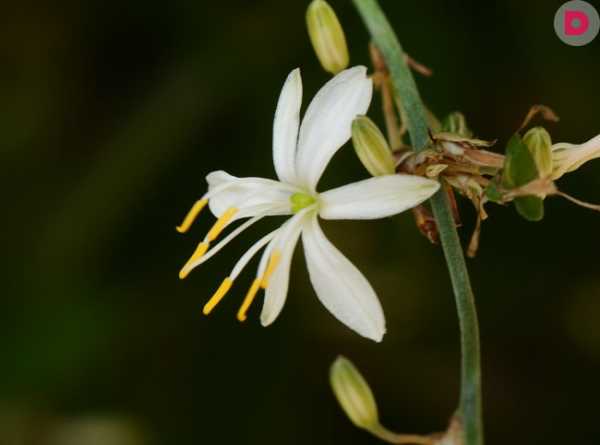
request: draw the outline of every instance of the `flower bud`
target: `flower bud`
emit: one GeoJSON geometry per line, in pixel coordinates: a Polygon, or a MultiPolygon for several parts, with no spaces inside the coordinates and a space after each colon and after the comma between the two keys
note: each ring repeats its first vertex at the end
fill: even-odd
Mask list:
{"type": "Polygon", "coordinates": [[[309,36],[318,58],[324,69],[332,74],[336,74],[346,68],[349,63],[349,57],[348,50],[344,33],[340,23],[335,13],[329,4],[324,0],[313,0],[307,10],[306,19],[309,36]]]}
{"type": "Polygon", "coordinates": [[[378,411],[374,397],[368,384],[360,373],[352,363],[344,357],[340,356],[335,360],[330,369],[330,383],[334,393],[339,403],[344,411],[350,419],[357,427],[369,430],[376,430],[379,426],[378,411]]]}
{"type": "Polygon", "coordinates": [[[534,127],[527,132],[523,137],[523,142],[529,150],[535,162],[538,172],[540,178],[545,178],[550,176],[553,170],[552,147],[552,142],[549,133],[542,127],[534,127]]]}
{"type": "Polygon", "coordinates": [[[473,134],[466,124],[466,119],[464,115],[460,112],[452,112],[443,120],[442,125],[442,132],[452,133],[467,138],[471,138],[473,134]]]}
{"type": "Polygon", "coordinates": [[[362,163],[372,176],[390,175],[395,173],[395,163],[389,146],[384,136],[375,123],[365,116],[358,116],[352,123],[352,137],[353,145],[358,156],[362,163]]]}
{"type": "MultiPolygon", "coordinates": [[[[512,136],[507,145],[503,176],[503,186],[508,189],[512,189],[522,187],[539,178],[537,166],[530,151],[523,141],[518,133],[512,136]]],[[[515,199],[515,205],[519,214],[529,221],[540,221],[544,215],[544,211],[543,200],[536,196],[523,196],[515,199]]]]}

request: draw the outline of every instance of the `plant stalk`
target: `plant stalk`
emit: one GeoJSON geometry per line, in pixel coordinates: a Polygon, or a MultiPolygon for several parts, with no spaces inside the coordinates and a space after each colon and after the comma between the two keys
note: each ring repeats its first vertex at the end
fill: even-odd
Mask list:
{"type": "MultiPolygon", "coordinates": [[[[436,221],[453,288],[458,315],[461,339],[461,384],[460,399],[457,415],[459,421],[462,426],[464,445],[483,445],[484,441],[482,413],[481,370],[479,334],[479,330],[474,296],[471,286],[464,255],[456,228],[448,196],[443,187],[430,201],[436,221]]],[[[429,140],[426,109],[422,102],[412,74],[406,63],[406,58],[401,46],[391,26],[376,0],[352,0],[370,33],[374,43],[382,53],[389,70],[394,92],[399,98],[404,108],[411,142],[415,150],[422,150],[428,146],[429,140]]]]}

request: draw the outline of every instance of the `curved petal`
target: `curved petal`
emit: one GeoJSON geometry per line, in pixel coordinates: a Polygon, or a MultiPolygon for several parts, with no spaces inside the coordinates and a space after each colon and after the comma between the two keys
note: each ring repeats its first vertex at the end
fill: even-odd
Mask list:
{"type": "Polygon", "coordinates": [[[359,66],[341,72],[323,86],[311,102],[301,124],[296,161],[296,174],[301,185],[313,191],[325,168],[334,154],[351,137],[351,122],[358,115],[365,114],[370,104],[372,93],[372,81],[366,76],[366,67],[359,66]]]}
{"type": "Polygon", "coordinates": [[[600,157],[600,135],[599,135],[580,145],[565,143],[557,143],[552,146],[553,170],[552,179],[556,180],[566,173],[574,171],[590,160],[600,157]]]}
{"type": "MultiPolygon", "coordinates": [[[[281,227],[279,232],[265,251],[264,255],[270,256],[276,253],[279,255],[279,261],[275,270],[269,279],[265,292],[265,298],[261,314],[261,325],[267,326],[274,322],[277,317],[280,313],[286,300],[288,289],[291,263],[294,251],[307,216],[307,212],[315,210],[306,209],[305,211],[301,211],[291,218],[281,227]]],[[[263,274],[262,265],[259,269],[259,275],[263,274]]],[[[265,257],[261,261],[263,266],[266,264],[265,257]]]]}
{"type": "Polygon", "coordinates": [[[375,177],[337,188],[320,194],[320,216],[325,219],[375,219],[382,218],[396,214],[416,206],[432,196],[439,188],[439,182],[418,176],[397,174],[375,177]]]}
{"type": "Polygon", "coordinates": [[[380,342],[385,332],[385,322],[383,312],[377,296],[369,283],[361,273],[324,235],[316,218],[312,218],[305,228],[302,236],[304,248],[310,279],[319,299],[323,304],[336,318],[361,335],[375,341],[380,342]]]}
{"type": "Polygon", "coordinates": [[[296,178],[295,171],[295,158],[299,127],[299,116],[302,97],[302,84],[300,70],[297,68],[291,72],[288,76],[280,94],[275,115],[273,129],[273,163],[278,177],[282,182],[294,183],[296,178]]]}
{"type": "Polygon", "coordinates": [[[291,214],[290,201],[290,196],[297,190],[286,184],[274,180],[259,178],[238,178],[223,171],[216,171],[208,174],[206,178],[209,188],[207,195],[211,212],[218,217],[228,209],[233,207],[239,209],[232,221],[237,219],[254,216],[260,213],[266,216],[291,214]]]}

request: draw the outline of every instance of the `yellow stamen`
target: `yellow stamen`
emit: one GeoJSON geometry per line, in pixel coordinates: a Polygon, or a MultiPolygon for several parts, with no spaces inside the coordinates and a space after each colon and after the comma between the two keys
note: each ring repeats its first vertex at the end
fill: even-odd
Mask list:
{"type": "Polygon", "coordinates": [[[265,290],[268,286],[268,282],[271,276],[277,267],[279,263],[281,258],[281,254],[278,250],[274,250],[270,257],[268,265],[265,271],[261,280],[261,287],[265,290]]]}
{"type": "Polygon", "coordinates": [[[231,287],[234,281],[229,277],[227,277],[220,286],[211,298],[205,305],[203,309],[203,315],[209,315],[216,305],[220,302],[231,287]]]}
{"type": "Polygon", "coordinates": [[[214,241],[225,227],[228,223],[238,211],[238,209],[232,207],[227,210],[221,215],[207,234],[206,239],[210,242],[214,241]]]}
{"type": "Polygon", "coordinates": [[[261,285],[261,278],[255,279],[250,288],[237,314],[237,319],[241,322],[246,321],[246,313],[253,301],[257,293],[260,289],[261,285]]]}
{"type": "Polygon", "coordinates": [[[176,229],[179,233],[183,233],[187,232],[199,214],[206,205],[208,203],[208,199],[203,199],[196,201],[190,210],[185,217],[181,225],[177,226],[176,229]]]}
{"type": "Polygon", "coordinates": [[[189,273],[192,269],[189,269],[189,265],[195,261],[201,258],[206,252],[208,250],[209,244],[205,242],[200,242],[196,249],[192,255],[180,271],[179,274],[179,278],[182,279],[186,278],[189,273]]]}

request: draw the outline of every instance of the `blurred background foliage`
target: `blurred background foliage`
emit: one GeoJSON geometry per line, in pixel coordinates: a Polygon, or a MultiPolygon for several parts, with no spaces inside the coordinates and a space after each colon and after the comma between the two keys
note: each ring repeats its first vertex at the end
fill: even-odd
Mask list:
{"type": "MultiPolygon", "coordinates": [[[[328,386],[327,370],[338,352],[350,357],[369,379],[379,401],[385,424],[404,433],[442,430],[458,399],[459,349],[453,300],[441,252],[416,232],[410,213],[377,222],[327,222],[324,230],[369,278],[381,297],[389,327],[382,345],[361,339],[333,319],[316,300],[300,256],[295,260],[288,303],[279,320],[267,330],[259,326],[257,303],[244,325],[234,315],[246,289],[243,277],[210,319],[199,311],[246,245],[267,228],[252,230],[182,283],[176,274],[212,221],[206,214],[186,237],[173,229],[205,187],[204,175],[220,168],[237,175],[273,176],[270,154],[272,116],[281,85],[290,69],[302,67],[306,102],[328,78],[313,55],[304,26],[305,1],[256,0],[144,2],[140,1],[30,2],[5,3],[0,21],[0,144],[5,211],[2,220],[2,302],[0,308],[0,445],[105,445],[235,443],[247,444],[378,443],[374,438],[354,429],[338,408],[328,386]]],[[[597,444],[600,438],[596,404],[600,396],[600,276],[598,272],[599,215],[557,199],[549,199],[545,221],[535,224],[522,221],[511,208],[491,207],[478,258],[469,262],[480,311],[484,359],[485,407],[488,444],[597,444]]],[[[381,1],[409,54],[435,70],[432,79],[418,79],[423,97],[439,116],[456,109],[463,111],[479,137],[507,141],[532,103],[551,104],[563,120],[548,126],[556,141],[582,142],[600,132],[598,113],[599,39],[582,49],[565,46],[554,36],[552,17],[561,2],[508,0],[499,2],[421,0],[405,2],[381,1]]],[[[347,31],[353,64],[367,63],[367,35],[349,1],[331,1],[347,31]]],[[[564,190],[589,201],[600,201],[600,163],[592,164],[559,182],[564,190]]],[[[320,187],[367,177],[349,148],[337,154],[320,187]]],[[[467,240],[475,214],[464,202],[462,234],[467,240]]],[[[370,110],[379,119],[378,102],[370,110]]]]}

